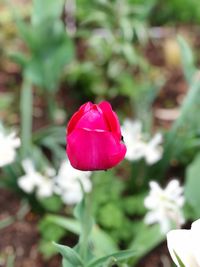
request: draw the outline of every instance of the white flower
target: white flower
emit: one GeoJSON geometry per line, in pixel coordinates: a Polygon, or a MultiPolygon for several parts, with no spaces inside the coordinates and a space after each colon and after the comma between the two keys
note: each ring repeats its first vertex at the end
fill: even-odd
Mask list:
{"type": "Polygon", "coordinates": [[[77,170],[73,168],[68,160],[62,163],[58,172],[58,174],[55,178],[55,182],[56,186],[55,188],[55,192],[60,195],[64,203],[71,205],[80,202],[83,196],[83,194],[81,186],[82,185],[84,191],[86,192],[90,192],[92,188],[92,186],[91,182],[89,178],[91,174],[91,172],[89,171],[85,172],[77,170]]]}
{"type": "Polygon", "coordinates": [[[145,207],[150,210],[145,217],[145,224],[152,224],[157,222],[160,224],[162,233],[165,233],[169,231],[173,222],[178,229],[184,222],[184,218],[182,212],[182,208],[184,204],[183,187],[181,187],[179,181],[173,178],[169,183],[165,189],[162,189],[157,182],[154,181],[150,182],[150,191],[149,195],[145,198],[144,203],[145,207]]]}
{"type": "Polygon", "coordinates": [[[147,163],[147,164],[151,165],[155,163],[161,159],[162,157],[162,153],[163,151],[161,146],[160,145],[162,142],[162,135],[159,133],[157,133],[146,145],[146,147],[144,157],[147,163]]]}
{"type": "Polygon", "coordinates": [[[181,267],[178,262],[176,255],[177,255],[185,266],[186,267],[200,267],[200,219],[192,223],[192,226],[190,230],[178,229],[180,230],[174,230],[170,231],[167,235],[167,243],[169,251],[174,262],[178,267],[181,267]]]}
{"type": "Polygon", "coordinates": [[[18,184],[21,189],[27,193],[31,193],[35,191],[36,191],[36,195],[40,198],[50,197],[53,193],[53,181],[52,176],[55,175],[55,171],[49,168],[46,169],[44,175],[36,171],[33,162],[29,159],[25,159],[22,163],[23,168],[26,174],[18,179],[18,184]]]}
{"type": "Polygon", "coordinates": [[[142,134],[142,126],[141,122],[137,121],[133,121],[127,118],[122,126],[122,134],[124,138],[125,143],[127,147],[126,159],[133,161],[139,160],[143,158],[144,158],[147,163],[147,164],[151,165],[155,163],[162,158],[162,149],[161,145],[162,141],[162,134],[158,133],[148,142],[145,141],[144,134],[142,134]]]}
{"type": "Polygon", "coordinates": [[[16,154],[16,150],[20,145],[20,139],[16,137],[16,133],[14,132],[8,135],[5,135],[3,131],[4,130],[0,131],[0,167],[2,167],[8,164],[10,164],[15,160],[16,154]]]}

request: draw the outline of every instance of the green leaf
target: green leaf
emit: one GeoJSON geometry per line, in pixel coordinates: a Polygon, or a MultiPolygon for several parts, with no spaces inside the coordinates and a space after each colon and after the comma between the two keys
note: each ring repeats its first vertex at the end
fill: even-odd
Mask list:
{"type": "Polygon", "coordinates": [[[180,266],[181,267],[186,267],[183,263],[182,261],[175,251],[174,252],[174,253],[180,266]]]}
{"type": "Polygon", "coordinates": [[[101,208],[99,212],[98,220],[101,225],[107,228],[117,228],[119,229],[122,225],[123,227],[124,220],[125,220],[123,212],[120,208],[121,207],[118,207],[116,203],[114,203],[110,202],[102,207],[101,208]],[[112,216],[109,215],[112,214],[112,216]]]}
{"type": "Polygon", "coordinates": [[[166,137],[166,140],[164,146],[164,152],[162,161],[160,163],[163,173],[167,168],[171,160],[175,158],[175,159],[179,159],[182,155],[183,151],[187,145],[188,141],[192,139],[197,136],[200,130],[199,109],[200,111],[200,83],[198,78],[195,78],[187,94],[180,110],[180,115],[173,125],[170,131],[166,137]]]}
{"type": "Polygon", "coordinates": [[[9,55],[9,56],[11,60],[18,64],[23,68],[25,68],[28,62],[27,56],[24,54],[20,52],[16,52],[9,55]]]}
{"type": "Polygon", "coordinates": [[[146,211],[146,210],[144,206],[144,199],[145,195],[142,193],[132,196],[129,196],[123,199],[123,205],[125,212],[129,214],[130,215],[136,214],[137,215],[145,215],[146,211]]]}
{"type": "Polygon", "coordinates": [[[43,239],[50,241],[54,241],[57,242],[64,236],[65,232],[65,230],[58,225],[48,220],[48,217],[44,217],[39,223],[39,230],[41,235],[43,239]]]}
{"type": "Polygon", "coordinates": [[[188,82],[191,83],[191,82],[194,77],[193,77],[196,70],[194,63],[194,59],[192,51],[185,39],[181,36],[178,36],[178,41],[181,51],[181,58],[182,60],[184,73],[188,82]]]}
{"type": "Polygon", "coordinates": [[[65,218],[61,216],[53,215],[47,215],[46,219],[50,222],[54,223],[73,233],[77,235],[79,235],[80,231],[80,224],[77,220],[68,218],[65,218]]]}
{"type": "Polygon", "coordinates": [[[62,263],[62,267],[76,267],[74,266],[68,262],[68,261],[63,258],[62,263]]]}
{"type": "Polygon", "coordinates": [[[24,74],[33,84],[53,92],[57,91],[59,80],[61,76],[64,66],[70,62],[74,55],[74,47],[71,39],[67,35],[64,25],[61,19],[62,9],[64,4],[64,0],[46,0],[42,1],[38,0],[34,0],[34,7],[32,13],[32,23],[26,23],[17,17],[17,26],[21,36],[29,50],[29,57],[19,55],[16,59],[24,68],[24,74]]]}
{"type": "Polygon", "coordinates": [[[6,93],[1,94],[0,101],[0,111],[1,111],[5,112],[6,110],[9,111],[9,109],[12,105],[13,104],[14,96],[12,93],[4,92],[6,93]]]}
{"type": "Polygon", "coordinates": [[[14,254],[8,254],[8,255],[6,263],[6,267],[14,267],[15,265],[15,259],[16,255],[14,254]]]}
{"type": "Polygon", "coordinates": [[[5,218],[0,220],[0,230],[1,230],[9,226],[14,223],[15,220],[14,217],[8,216],[10,217],[5,218]]]}
{"type": "Polygon", "coordinates": [[[39,246],[38,244],[39,250],[42,254],[42,255],[46,260],[51,258],[53,256],[57,254],[57,250],[53,244],[52,245],[52,241],[48,241],[48,240],[41,239],[39,242],[39,246]]]}
{"type": "Polygon", "coordinates": [[[56,247],[60,254],[64,257],[65,261],[69,262],[69,264],[70,264],[74,267],[84,267],[84,265],[80,257],[77,252],[73,249],[67,246],[56,244],[58,243],[53,242],[53,243],[56,247]]]}
{"type": "Polygon", "coordinates": [[[118,249],[117,245],[115,243],[109,234],[104,231],[97,226],[99,225],[94,225],[91,236],[91,238],[94,248],[94,253],[96,256],[100,256],[117,251],[118,249]]]}
{"type": "MultiPolygon", "coordinates": [[[[111,253],[112,253],[118,250],[118,248],[113,240],[108,234],[98,227],[98,225],[93,225],[93,227],[91,235],[91,240],[93,247],[93,252],[96,256],[100,257],[106,254],[111,253]]],[[[81,228],[80,223],[76,220],[72,219],[54,215],[48,215],[47,218],[50,222],[52,222],[77,235],[79,235],[81,230],[81,228]]]]}
{"type": "Polygon", "coordinates": [[[125,251],[120,251],[103,257],[98,259],[94,260],[88,264],[88,267],[100,267],[107,262],[109,261],[107,260],[113,260],[113,262],[117,262],[120,261],[118,262],[124,261],[130,258],[135,256],[136,252],[132,250],[123,250],[125,251]]]}
{"type": "Polygon", "coordinates": [[[186,174],[185,193],[185,195],[187,202],[191,205],[194,210],[197,217],[199,217],[200,215],[200,208],[199,210],[200,204],[200,195],[199,191],[200,185],[200,154],[198,154],[192,163],[187,167],[186,174]]]}
{"type": "Polygon", "coordinates": [[[59,18],[63,8],[64,4],[64,0],[41,0],[35,0],[33,1],[33,5],[32,20],[33,24],[36,24],[41,22],[44,20],[45,20],[50,17],[57,18],[59,18]]]}
{"type": "Polygon", "coordinates": [[[148,226],[143,223],[142,223],[140,228],[138,229],[138,233],[135,237],[131,245],[130,244],[130,249],[138,251],[136,256],[133,260],[134,263],[136,263],[139,259],[145,255],[163,241],[165,240],[165,236],[160,232],[160,226],[156,224],[157,225],[148,226]]]}
{"type": "Polygon", "coordinates": [[[32,91],[32,85],[30,81],[31,80],[25,79],[21,90],[21,100],[20,104],[21,122],[21,149],[23,157],[27,157],[30,156],[31,151],[32,139],[32,104],[33,100],[32,91]]]}
{"type": "Polygon", "coordinates": [[[89,241],[93,224],[93,219],[91,215],[91,202],[89,198],[89,195],[84,195],[84,197],[82,201],[76,205],[74,212],[75,216],[78,220],[80,223],[81,227],[81,231],[79,237],[79,241],[77,247],[83,260],[86,260],[88,257],[90,251],[89,250],[89,241]]]}
{"type": "Polygon", "coordinates": [[[38,200],[43,207],[48,211],[52,212],[56,212],[60,210],[62,206],[62,202],[60,198],[60,197],[53,195],[55,196],[53,196],[46,198],[42,198],[38,199],[38,200]]]}
{"type": "Polygon", "coordinates": [[[29,48],[34,48],[34,45],[35,41],[33,28],[29,25],[24,22],[24,21],[17,17],[16,20],[16,22],[19,33],[20,36],[29,48]]]}

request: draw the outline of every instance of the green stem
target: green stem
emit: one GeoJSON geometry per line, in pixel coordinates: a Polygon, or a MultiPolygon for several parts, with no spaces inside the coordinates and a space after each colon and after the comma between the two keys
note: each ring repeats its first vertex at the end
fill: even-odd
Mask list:
{"type": "Polygon", "coordinates": [[[22,86],[21,95],[20,109],[21,117],[21,148],[22,156],[23,158],[29,156],[31,152],[32,136],[32,118],[33,102],[32,89],[31,82],[27,79],[25,78],[22,86]]]}
{"type": "Polygon", "coordinates": [[[82,233],[80,237],[80,254],[82,258],[84,261],[85,263],[87,260],[88,253],[89,247],[89,237],[91,230],[91,220],[92,222],[91,215],[91,206],[90,197],[89,195],[85,195],[84,203],[85,201],[84,207],[82,223],[82,233]]]}
{"type": "Polygon", "coordinates": [[[50,92],[47,97],[48,111],[48,116],[50,121],[53,122],[54,120],[54,119],[56,108],[55,95],[50,92]]]}
{"type": "Polygon", "coordinates": [[[86,265],[88,261],[88,257],[90,253],[89,250],[89,239],[92,229],[93,223],[93,219],[91,213],[91,206],[92,202],[91,199],[91,195],[86,194],[83,192],[84,193],[84,197],[82,201],[75,207],[74,213],[76,218],[77,218],[81,225],[81,231],[78,244],[77,246],[77,250],[81,258],[84,263],[84,267],[86,265]]]}

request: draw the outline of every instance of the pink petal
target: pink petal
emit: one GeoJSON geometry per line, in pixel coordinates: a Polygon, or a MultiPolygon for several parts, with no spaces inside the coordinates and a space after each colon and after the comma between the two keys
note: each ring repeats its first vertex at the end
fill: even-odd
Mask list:
{"type": "Polygon", "coordinates": [[[99,129],[102,130],[109,131],[109,126],[104,118],[102,111],[97,105],[93,105],[89,111],[84,114],[83,115],[79,120],[76,125],[76,129],[79,128],[87,128],[93,130],[99,129]]]}
{"type": "Polygon", "coordinates": [[[105,170],[111,168],[116,165],[122,160],[123,160],[126,152],[126,148],[124,144],[118,141],[115,135],[110,132],[98,130],[93,131],[95,130],[81,129],[80,128],[73,131],[67,138],[67,153],[71,164],[74,168],[85,171],[92,170],[105,170]]]}
{"type": "Polygon", "coordinates": [[[89,111],[93,105],[93,103],[89,102],[88,102],[84,104],[80,107],[78,111],[74,113],[74,114],[70,120],[67,127],[67,133],[70,134],[73,130],[75,127],[77,123],[84,114],[85,113],[89,111]]]}
{"type": "Polygon", "coordinates": [[[102,101],[98,106],[100,107],[103,112],[103,114],[106,120],[108,125],[109,125],[110,131],[116,134],[117,137],[120,141],[121,137],[121,133],[119,120],[116,114],[112,109],[111,105],[106,101],[102,101]]]}

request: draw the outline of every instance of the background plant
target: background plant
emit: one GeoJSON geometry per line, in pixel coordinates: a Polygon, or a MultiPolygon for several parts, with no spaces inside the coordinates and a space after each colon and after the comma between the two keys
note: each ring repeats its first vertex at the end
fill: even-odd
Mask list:
{"type": "MultiPolygon", "coordinates": [[[[134,264],[166,238],[159,231],[159,225],[145,226],[143,219],[147,211],[143,203],[149,189],[149,182],[153,179],[159,182],[164,188],[169,179],[177,176],[185,187],[186,202],[184,212],[187,220],[193,220],[198,218],[199,195],[197,191],[198,186],[199,146],[199,75],[198,71],[199,53],[193,47],[199,43],[193,40],[195,33],[191,28],[190,33],[193,37],[177,37],[170,29],[177,22],[195,22],[199,20],[198,5],[194,2],[185,1],[184,5],[174,0],[169,3],[158,1],[103,1],[97,0],[88,2],[83,0],[71,1],[76,4],[70,18],[65,1],[43,1],[35,0],[21,8],[17,9],[11,2],[3,10],[0,20],[1,31],[0,36],[0,66],[4,79],[0,76],[0,116],[7,133],[15,130],[21,137],[22,146],[14,163],[1,168],[1,187],[8,188],[27,201],[33,211],[40,215],[38,226],[41,235],[40,248],[47,259],[56,253],[56,248],[52,245],[52,241],[59,242],[77,238],[80,234],[80,224],[73,214],[71,205],[65,205],[59,195],[55,194],[47,198],[38,198],[35,190],[29,195],[19,188],[17,180],[25,174],[22,165],[22,160],[28,157],[33,161],[37,172],[43,175],[46,168],[53,168],[58,173],[61,163],[65,158],[65,126],[70,115],[84,102],[89,100],[98,102],[104,99],[111,101],[120,118],[122,125],[126,118],[140,120],[142,124],[142,138],[147,144],[158,130],[163,136],[163,152],[161,160],[152,165],[147,164],[144,157],[136,161],[126,160],[114,170],[108,172],[96,173],[92,179],[94,189],[93,198],[95,223],[91,235],[98,256],[103,256],[107,251],[111,254],[119,249],[140,250],[129,262],[134,264]],[[182,103],[174,105],[174,99],[167,94],[165,101],[162,100],[166,90],[176,90],[177,83],[166,85],[177,72],[184,73],[181,79],[187,89],[182,103]],[[169,39],[176,43],[182,60],[175,66],[168,66],[165,61],[162,48],[169,39]],[[156,116],[157,104],[162,104],[166,112],[175,106],[179,112],[178,118],[169,126],[168,121],[161,124],[156,116]],[[75,27],[70,33],[69,19],[73,19],[75,27]],[[167,27],[153,28],[167,22],[167,27]],[[153,53],[153,60],[149,53],[153,53]]],[[[17,219],[2,221],[2,228],[11,226],[17,219]]]]}

